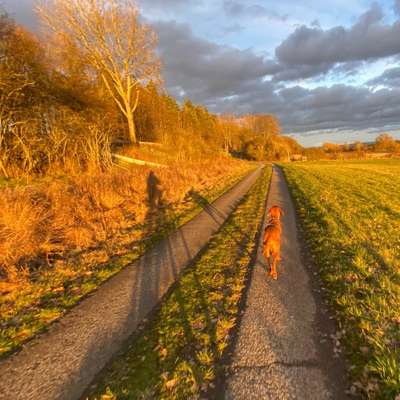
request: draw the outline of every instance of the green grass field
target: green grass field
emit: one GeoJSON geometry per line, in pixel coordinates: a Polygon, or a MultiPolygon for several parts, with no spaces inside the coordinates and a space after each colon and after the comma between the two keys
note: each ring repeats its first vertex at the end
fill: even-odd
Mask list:
{"type": "Polygon", "coordinates": [[[352,391],[367,398],[394,399],[400,392],[400,160],[381,160],[377,161],[328,162],[284,164],[283,168],[299,213],[302,227],[316,265],[324,283],[327,299],[334,311],[339,324],[339,331],[337,337],[341,339],[353,379],[352,391]]]}
{"type": "Polygon", "coordinates": [[[262,219],[271,172],[271,167],[266,167],[262,175],[218,232],[212,238],[206,249],[196,262],[185,271],[178,284],[162,304],[152,321],[142,332],[132,339],[128,349],[113,362],[91,389],[88,399],[186,399],[207,397],[208,390],[213,387],[216,376],[222,373],[220,361],[229,343],[229,335],[236,322],[249,264],[256,244],[255,237],[262,219]]]}

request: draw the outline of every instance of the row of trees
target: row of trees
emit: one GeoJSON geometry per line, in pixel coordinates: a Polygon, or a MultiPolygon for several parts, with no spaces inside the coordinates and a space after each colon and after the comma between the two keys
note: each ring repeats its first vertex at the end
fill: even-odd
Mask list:
{"type": "Polygon", "coordinates": [[[376,138],[375,143],[372,144],[371,149],[376,152],[391,153],[395,153],[400,154],[400,141],[396,141],[392,136],[386,133],[383,133],[376,138]]]}
{"type": "Polygon", "coordinates": [[[122,139],[136,145],[141,141],[155,141],[186,149],[187,154],[222,151],[253,159],[286,158],[290,152],[297,151],[298,145],[293,140],[281,138],[279,123],[273,115],[246,116],[239,118],[232,116],[218,116],[209,112],[205,107],[193,104],[188,100],[181,105],[161,88],[160,63],[155,50],[157,39],[155,33],[141,21],[134,0],[43,0],[37,10],[43,27],[41,39],[18,25],[4,13],[0,14],[0,173],[6,176],[22,174],[46,173],[54,171],[107,168],[111,163],[111,148],[122,139]]]}
{"type": "Polygon", "coordinates": [[[314,147],[305,149],[301,152],[310,159],[330,159],[353,158],[364,158],[368,156],[373,157],[387,156],[400,154],[400,141],[395,140],[392,136],[386,133],[382,133],[376,138],[374,142],[368,143],[357,141],[351,144],[338,144],[327,142],[320,147],[314,147]]]}
{"type": "Polygon", "coordinates": [[[220,150],[233,155],[254,160],[277,159],[286,159],[293,153],[301,151],[301,147],[295,140],[281,135],[281,130],[279,122],[275,116],[269,114],[261,115],[247,115],[240,117],[232,115],[216,115],[211,113],[203,106],[194,104],[188,99],[180,106],[173,97],[164,92],[160,92],[154,84],[150,83],[142,90],[141,99],[136,114],[138,136],[143,140],[174,144],[181,140],[192,143],[193,147],[202,147],[200,142],[206,145],[206,150],[220,150]]]}

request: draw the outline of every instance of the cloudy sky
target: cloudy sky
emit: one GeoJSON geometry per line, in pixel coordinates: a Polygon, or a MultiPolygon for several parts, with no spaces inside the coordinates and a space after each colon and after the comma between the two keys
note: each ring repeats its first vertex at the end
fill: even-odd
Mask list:
{"type": "MultiPolygon", "coordinates": [[[[369,141],[384,130],[400,139],[400,0],[371,1],[367,0],[282,0],[278,2],[273,0],[138,0],[143,15],[159,34],[159,49],[164,66],[164,79],[169,92],[180,100],[186,97],[219,113],[275,113],[280,120],[285,133],[294,135],[303,145],[319,145],[325,141],[345,143],[357,140],[369,141]]],[[[0,0],[8,11],[19,21],[35,29],[31,0],[0,0]]]]}

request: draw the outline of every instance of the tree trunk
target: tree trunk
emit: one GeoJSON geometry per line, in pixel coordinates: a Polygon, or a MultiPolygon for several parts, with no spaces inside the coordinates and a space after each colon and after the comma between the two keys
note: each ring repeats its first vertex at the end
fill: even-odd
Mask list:
{"type": "Polygon", "coordinates": [[[136,136],[136,132],[134,120],[133,116],[133,112],[129,111],[128,112],[126,118],[127,118],[128,124],[129,134],[129,138],[132,144],[136,145],[138,144],[136,136]]]}

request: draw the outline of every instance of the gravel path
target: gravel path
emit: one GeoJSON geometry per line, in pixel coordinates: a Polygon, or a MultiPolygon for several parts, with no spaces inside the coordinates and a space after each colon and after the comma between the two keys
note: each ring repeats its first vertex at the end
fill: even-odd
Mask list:
{"type": "Polygon", "coordinates": [[[301,251],[301,241],[298,236],[295,212],[282,171],[274,167],[267,207],[277,204],[284,208],[282,244],[282,261],[278,269],[278,281],[274,281],[266,274],[265,261],[261,253],[261,239],[256,264],[251,277],[244,311],[234,344],[228,368],[228,375],[225,385],[225,399],[274,399],[302,399],[306,400],[345,399],[346,378],[343,362],[334,356],[334,349],[330,335],[335,333],[334,325],[327,315],[320,297],[318,283],[309,269],[305,267],[307,263],[301,251]]]}
{"type": "Polygon", "coordinates": [[[73,309],[63,318],[49,328],[48,332],[39,336],[25,345],[21,351],[0,362],[0,400],[31,400],[78,399],[95,376],[118,350],[127,338],[134,332],[138,325],[159,302],[162,297],[176,280],[180,272],[208,241],[215,232],[260,175],[261,168],[258,168],[212,204],[221,212],[214,213],[212,207],[207,208],[196,217],[157,245],[139,260],[116,275],[73,309]]]}

